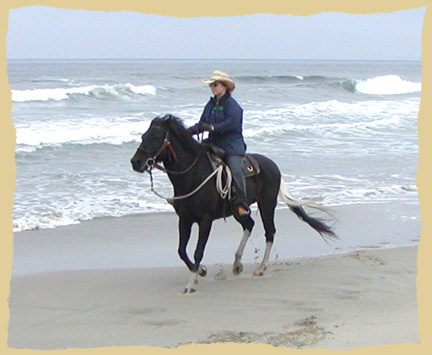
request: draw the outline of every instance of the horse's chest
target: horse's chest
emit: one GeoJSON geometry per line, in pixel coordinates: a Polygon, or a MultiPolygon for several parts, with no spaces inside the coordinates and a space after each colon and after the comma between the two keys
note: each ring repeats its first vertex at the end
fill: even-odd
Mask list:
{"type": "Polygon", "coordinates": [[[217,218],[220,216],[216,216],[220,208],[219,203],[215,201],[210,201],[204,198],[197,199],[192,199],[189,201],[177,201],[173,204],[177,215],[190,219],[199,220],[204,217],[209,216],[213,216],[217,218]]]}

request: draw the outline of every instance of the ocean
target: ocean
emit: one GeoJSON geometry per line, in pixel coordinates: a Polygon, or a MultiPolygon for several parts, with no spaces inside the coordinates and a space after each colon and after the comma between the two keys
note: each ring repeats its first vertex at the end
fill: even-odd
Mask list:
{"type": "MultiPolygon", "coordinates": [[[[169,113],[179,117],[188,125],[196,124],[211,93],[202,79],[208,78],[215,69],[226,71],[236,82],[235,98],[244,109],[244,135],[249,151],[267,155],[278,164],[292,194],[299,198],[313,199],[326,206],[387,203],[400,206],[401,214],[396,218],[419,219],[419,213],[404,214],[405,206],[419,206],[415,181],[418,159],[418,143],[417,124],[421,93],[421,62],[381,61],[205,60],[8,60],[8,75],[12,98],[12,117],[16,132],[16,186],[13,211],[13,227],[15,232],[64,226],[100,217],[117,217],[135,214],[173,211],[172,207],[151,192],[148,175],[133,172],[130,160],[151,120],[158,115],[169,113]]],[[[156,191],[164,195],[172,195],[172,188],[165,174],[158,172],[154,174],[156,191]]]]}

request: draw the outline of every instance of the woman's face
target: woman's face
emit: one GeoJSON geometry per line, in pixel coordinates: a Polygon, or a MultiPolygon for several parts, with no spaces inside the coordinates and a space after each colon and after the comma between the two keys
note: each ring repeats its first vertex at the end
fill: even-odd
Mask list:
{"type": "Polygon", "coordinates": [[[221,82],[215,81],[217,82],[212,83],[209,85],[213,94],[213,95],[217,96],[221,96],[225,94],[226,92],[226,88],[221,82]]]}

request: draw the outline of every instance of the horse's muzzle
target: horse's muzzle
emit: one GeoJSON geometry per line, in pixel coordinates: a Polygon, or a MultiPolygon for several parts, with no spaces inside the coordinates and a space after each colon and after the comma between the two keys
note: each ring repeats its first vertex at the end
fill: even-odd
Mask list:
{"type": "Polygon", "coordinates": [[[146,170],[146,166],[139,158],[135,157],[134,156],[131,160],[132,167],[134,171],[141,173],[142,173],[146,170]]]}

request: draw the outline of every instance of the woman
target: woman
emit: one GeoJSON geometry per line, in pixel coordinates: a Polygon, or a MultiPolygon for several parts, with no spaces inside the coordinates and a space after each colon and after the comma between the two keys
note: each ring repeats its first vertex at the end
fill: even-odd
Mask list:
{"type": "Polygon", "coordinates": [[[205,107],[199,122],[188,130],[192,133],[197,134],[205,131],[209,132],[208,142],[222,148],[225,152],[225,160],[232,173],[234,192],[234,205],[236,213],[240,216],[248,215],[249,213],[246,196],[246,187],[245,178],[243,170],[243,160],[246,150],[246,145],[244,141],[242,131],[243,115],[243,111],[241,107],[231,95],[235,87],[234,81],[223,71],[215,70],[209,80],[204,80],[210,87],[213,95],[205,107]]]}

